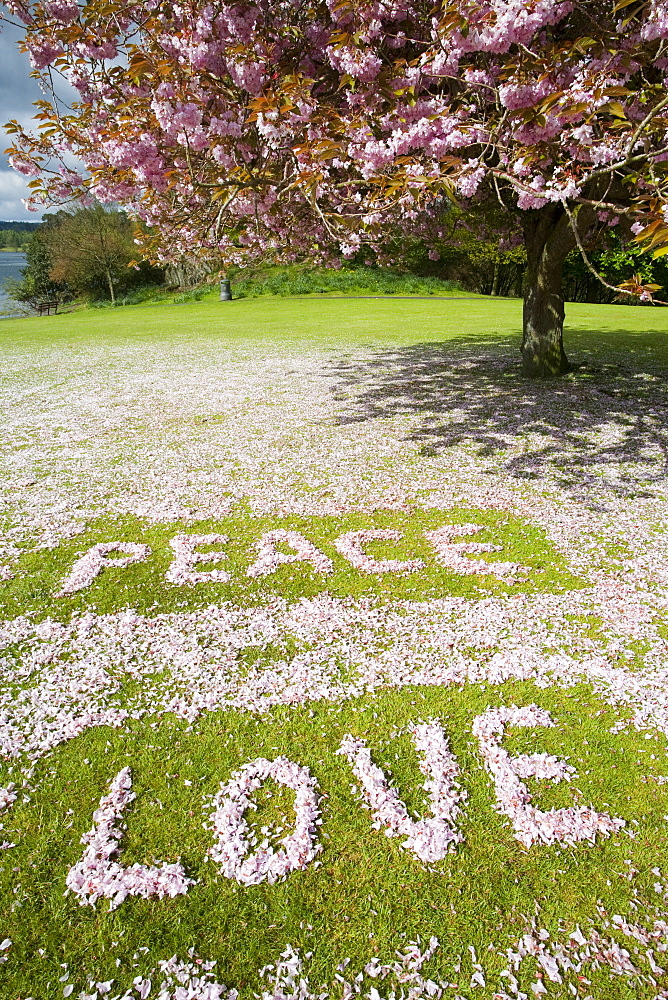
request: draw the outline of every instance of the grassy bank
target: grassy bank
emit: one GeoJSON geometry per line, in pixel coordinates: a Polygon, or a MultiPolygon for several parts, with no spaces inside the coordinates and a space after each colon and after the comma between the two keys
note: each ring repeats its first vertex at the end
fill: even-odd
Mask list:
{"type": "MultiPolygon", "coordinates": [[[[232,272],[231,277],[234,298],[255,298],[259,296],[278,296],[343,295],[347,296],[390,295],[445,296],[469,295],[455,282],[434,277],[425,277],[375,268],[318,268],[295,266],[276,266],[232,272]]],[[[138,305],[146,302],[157,303],[180,303],[218,297],[219,287],[217,282],[178,292],[164,288],[147,287],[138,289],[118,298],[117,306],[138,305]]],[[[89,303],[91,308],[105,308],[111,304],[106,301],[89,303]]]]}

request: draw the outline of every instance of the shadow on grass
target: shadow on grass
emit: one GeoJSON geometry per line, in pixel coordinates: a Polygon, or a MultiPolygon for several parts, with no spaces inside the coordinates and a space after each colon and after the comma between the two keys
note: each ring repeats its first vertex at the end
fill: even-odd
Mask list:
{"type": "Polygon", "coordinates": [[[664,497],[668,475],[668,338],[665,333],[632,334],[613,330],[593,342],[592,331],[570,330],[569,342],[585,349],[573,352],[574,371],[564,378],[542,382],[528,379],[521,374],[516,339],[464,337],[444,342],[425,343],[339,360],[334,366],[336,381],[333,393],[338,405],[337,423],[344,425],[407,414],[417,419],[407,439],[417,443],[423,456],[436,456],[453,447],[466,446],[488,470],[519,479],[547,478],[573,495],[585,498],[594,486],[618,497],[664,497]]]}

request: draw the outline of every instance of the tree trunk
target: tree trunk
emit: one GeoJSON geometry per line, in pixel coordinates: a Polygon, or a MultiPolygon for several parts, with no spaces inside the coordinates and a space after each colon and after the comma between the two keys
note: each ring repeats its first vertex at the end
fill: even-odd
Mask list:
{"type": "Polygon", "coordinates": [[[491,296],[499,296],[500,276],[500,265],[498,261],[494,261],[493,274],[492,287],[491,296]]]}
{"type": "Polygon", "coordinates": [[[107,269],[106,274],[110,295],[112,305],[115,305],[115,296],[113,284],[113,279],[110,271],[107,269]]]}
{"type": "Polygon", "coordinates": [[[563,287],[563,267],[566,256],[576,244],[566,215],[561,206],[557,204],[539,210],[526,212],[524,223],[524,233],[528,260],[524,291],[522,355],[524,372],[528,377],[539,378],[557,377],[571,370],[563,345],[564,304],[563,287]]]}

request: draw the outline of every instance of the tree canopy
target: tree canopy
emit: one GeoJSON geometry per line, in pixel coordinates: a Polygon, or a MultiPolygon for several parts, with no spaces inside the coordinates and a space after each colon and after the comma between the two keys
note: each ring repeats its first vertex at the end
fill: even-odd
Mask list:
{"type": "MultiPolygon", "coordinates": [[[[34,202],[46,203],[80,196],[126,205],[159,235],[146,239],[146,251],[172,259],[193,249],[239,263],[261,256],[325,258],[330,246],[352,257],[365,243],[381,251],[390,230],[440,240],[449,203],[494,198],[506,214],[508,239],[523,239],[527,253],[523,355],[526,374],[547,375],[564,372],[562,268],[566,256],[577,246],[583,253],[603,227],[621,225],[660,251],[668,247],[665,218],[668,147],[668,1],[659,0],[557,2],[553,0],[274,0],[171,3],[93,0],[81,8],[71,0],[12,0],[11,11],[26,25],[25,42],[38,74],[64,74],[81,96],[69,112],[46,100],[40,104],[42,127],[33,135],[14,124],[13,166],[33,177],[34,202]],[[73,156],[85,169],[72,170],[73,156]]],[[[649,299],[654,288],[630,281],[627,289],[649,299]]]]}

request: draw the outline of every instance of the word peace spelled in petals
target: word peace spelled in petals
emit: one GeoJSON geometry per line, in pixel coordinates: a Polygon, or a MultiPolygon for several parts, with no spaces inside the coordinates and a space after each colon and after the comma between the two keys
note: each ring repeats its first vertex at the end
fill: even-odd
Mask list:
{"type": "Polygon", "coordinates": [[[481,752],[487,769],[494,779],[499,812],[509,817],[513,825],[516,839],[527,847],[537,843],[551,844],[556,842],[570,844],[586,840],[593,842],[597,834],[606,836],[626,826],[623,819],[596,812],[591,808],[574,807],[541,811],[531,805],[532,796],[520,778],[534,777],[555,782],[571,779],[576,773],[573,767],[557,757],[545,754],[519,755],[512,758],[500,744],[507,725],[523,727],[555,726],[549,713],[535,705],[520,708],[514,706],[489,709],[474,720],[472,731],[479,738],[481,752]]]}
{"type": "MultiPolygon", "coordinates": [[[[501,551],[503,546],[488,542],[455,541],[458,536],[470,536],[484,530],[483,526],[467,523],[460,525],[446,525],[424,534],[436,553],[436,562],[451,572],[460,575],[493,575],[511,584],[527,575],[530,569],[513,562],[498,561],[490,562],[472,556],[501,551]]],[[[332,574],[334,567],[333,560],[300,532],[280,528],[264,533],[255,546],[256,557],[246,571],[247,577],[260,578],[276,572],[281,566],[300,562],[308,564],[314,572],[324,575],[332,574]],[[279,545],[291,548],[292,552],[280,551],[279,545]]],[[[223,545],[231,540],[224,534],[179,534],[169,541],[175,556],[165,575],[170,584],[191,586],[202,583],[228,582],[231,578],[230,571],[221,568],[202,570],[196,568],[198,564],[219,562],[228,558],[222,550],[197,551],[202,546],[223,545]]],[[[393,529],[360,529],[344,533],[332,541],[332,545],[347,562],[360,572],[366,574],[413,573],[426,567],[423,559],[376,558],[365,549],[372,542],[400,542],[402,533],[393,529]]],[[[104,542],[94,545],[76,561],[70,573],[63,581],[57,597],[68,596],[86,588],[107,568],[122,568],[147,559],[152,551],[146,544],[122,542],[104,542]],[[122,557],[111,558],[110,553],[125,553],[122,557]]]]}
{"type": "Polygon", "coordinates": [[[82,837],[81,842],[88,845],[80,861],[69,870],[66,880],[67,887],[80,898],[81,905],[93,905],[99,898],[109,898],[111,910],[115,908],[128,896],[152,897],[173,897],[186,893],[193,880],[187,877],[181,865],[177,863],[149,866],[134,864],[126,868],[111,858],[119,849],[122,830],[118,825],[125,809],[136,797],[132,791],[131,770],[126,766],[113,779],[109,793],[103,797],[93,816],[93,827],[82,837]]]}

